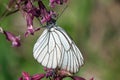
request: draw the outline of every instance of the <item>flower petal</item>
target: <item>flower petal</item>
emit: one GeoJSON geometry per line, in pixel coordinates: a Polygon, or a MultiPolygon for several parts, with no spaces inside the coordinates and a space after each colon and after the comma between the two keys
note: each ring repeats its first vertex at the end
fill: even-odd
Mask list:
{"type": "Polygon", "coordinates": [[[32,76],[32,80],[40,80],[45,77],[45,74],[34,74],[36,75],[32,76]]]}
{"type": "Polygon", "coordinates": [[[24,80],[31,80],[30,75],[26,72],[22,72],[22,77],[23,75],[24,80]]]}

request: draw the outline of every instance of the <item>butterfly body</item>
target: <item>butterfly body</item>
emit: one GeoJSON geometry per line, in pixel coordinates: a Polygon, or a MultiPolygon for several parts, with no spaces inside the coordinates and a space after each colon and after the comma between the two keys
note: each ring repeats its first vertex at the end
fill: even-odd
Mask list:
{"type": "Polygon", "coordinates": [[[83,59],[82,55],[80,51],[77,47],[74,42],[61,27],[58,26],[54,23],[50,24],[49,24],[43,32],[42,34],[37,41],[34,46],[33,53],[34,58],[45,67],[54,69],[59,68],[59,69],[68,71],[72,73],[75,73],[79,71],[80,66],[84,65],[83,64],[83,59]]]}

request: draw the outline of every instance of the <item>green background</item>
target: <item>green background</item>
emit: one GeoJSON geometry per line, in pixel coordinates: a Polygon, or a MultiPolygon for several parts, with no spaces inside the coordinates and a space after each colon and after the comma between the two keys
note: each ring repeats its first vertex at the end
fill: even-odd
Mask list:
{"type": "MultiPolygon", "coordinates": [[[[60,18],[58,19],[57,24],[66,30],[66,31],[72,38],[81,51],[83,55],[85,60],[84,66],[80,68],[82,69],[75,75],[78,75],[87,79],[88,80],[92,77],[93,77],[97,80],[120,80],[120,1],[118,0],[68,0],[68,7],[64,12],[60,18]]],[[[9,31],[15,34],[16,35],[21,35],[21,47],[17,48],[12,48],[11,43],[6,40],[4,35],[0,34],[0,80],[16,80],[20,77],[22,72],[24,71],[30,73],[31,75],[44,72],[42,66],[33,58],[33,54],[32,52],[33,46],[37,39],[41,34],[43,30],[42,28],[39,32],[36,32],[34,36],[30,36],[26,38],[24,37],[24,33],[26,29],[26,25],[25,20],[22,15],[18,12],[7,17],[4,17],[4,19],[0,21],[0,25],[4,30],[9,31]]],[[[0,0],[0,14],[1,16],[5,9],[8,2],[8,0],[0,0]]],[[[65,6],[57,6],[56,9],[58,13],[62,12],[62,11],[65,6]]],[[[40,26],[37,21],[36,19],[34,23],[35,28],[40,26]]],[[[65,79],[68,80],[70,79],[65,79]]]]}

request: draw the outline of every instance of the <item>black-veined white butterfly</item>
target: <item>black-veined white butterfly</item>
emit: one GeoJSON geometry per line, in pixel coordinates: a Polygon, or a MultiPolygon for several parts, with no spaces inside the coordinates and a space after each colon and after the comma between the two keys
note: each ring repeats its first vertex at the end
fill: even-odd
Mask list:
{"type": "Polygon", "coordinates": [[[51,23],[50,24],[46,26],[46,28],[35,44],[33,50],[33,54],[35,59],[45,67],[54,69],[58,68],[59,69],[68,71],[72,73],[75,73],[79,71],[79,69],[83,64],[83,57],[80,51],[76,45],[72,39],[71,41],[71,39],[63,29],[53,22],[51,23]]]}

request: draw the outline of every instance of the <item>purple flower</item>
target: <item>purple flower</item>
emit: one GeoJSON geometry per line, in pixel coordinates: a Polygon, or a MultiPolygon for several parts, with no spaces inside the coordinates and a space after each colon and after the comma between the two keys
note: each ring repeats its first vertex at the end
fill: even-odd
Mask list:
{"type": "Polygon", "coordinates": [[[33,26],[33,22],[34,16],[31,14],[26,13],[25,18],[26,18],[27,26],[27,30],[25,34],[25,38],[26,36],[27,38],[28,34],[34,35],[34,32],[40,30],[40,28],[38,28],[34,29],[33,26]]]}
{"type": "Polygon", "coordinates": [[[50,12],[46,12],[43,17],[42,16],[41,23],[43,23],[48,22],[52,20],[52,16],[57,14],[54,13],[56,12],[51,11],[50,12]]]}
{"type": "Polygon", "coordinates": [[[26,20],[27,26],[27,31],[25,32],[25,36],[26,38],[29,34],[34,35],[34,31],[35,32],[39,30],[41,29],[39,28],[33,28],[33,21],[34,17],[39,17],[40,13],[38,9],[34,6],[32,1],[30,0],[18,0],[17,4],[18,2],[18,6],[21,6],[17,8],[20,8],[21,11],[26,20]]]}
{"type": "Polygon", "coordinates": [[[49,22],[52,18],[53,15],[55,15],[57,14],[53,11],[47,11],[46,7],[45,6],[41,0],[39,0],[38,3],[40,11],[41,21],[42,24],[46,22],[49,22]]]}
{"type": "MultiPolygon", "coordinates": [[[[36,17],[38,20],[41,19],[40,22],[43,24],[51,21],[53,17],[53,15],[57,15],[56,14],[54,11],[48,10],[47,9],[43,3],[42,0],[20,0],[14,1],[15,0],[10,0],[8,6],[8,7],[15,6],[14,9],[15,7],[17,11],[18,9],[24,16],[26,20],[27,24],[27,29],[25,33],[26,38],[29,34],[34,35],[34,32],[40,30],[40,28],[33,28],[33,19],[36,17]],[[36,1],[38,4],[38,6],[34,6],[34,2],[36,1]]],[[[62,4],[67,2],[67,0],[49,0],[50,2],[50,6],[52,7],[56,4],[62,4]]],[[[15,42],[14,44],[16,44],[15,42]]]]}
{"type": "Polygon", "coordinates": [[[33,8],[33,6],[31,0],[27,0],[27,2],[25,6],[28,12],[29,11],[33,8]]]}
{"type": "Polygon", "coordinates": [[[62,4],[67,2],[67,0],[49,0],[50,3],[49,3],[51,7],[55,7],[55,4],[59,4],[62,5],[62,4]]]}
{"type": "Polygon", "coordinates": [[[34,75],[33,75],[31,79],[34,80],[39,80],[45,77],[45,74],[36,74],[34,75]]]}
{"type": "Polygon", "coordinates": [[[1,33],[5,35],[7,40],[12,42],[12,46],[15,47],[19,47],[21,45],[20,42],[20,36],[16,36],[10,32],[4,31],[0,26],[0,33],[1,33]]]}
{"type": "Polygon", "coordinates": [[[34,7],[28,12],[30,13],[35,17],[37,18],[40,17],[40,9],[35,7],[34,7]]]}
{"type": "Polygon", "coordinates": [[[31,0],[18,0],[16,6],[17,4],[17,7],[21,10],[19,11],[28,12],[33,8],[33,2],[32,4],[31,0]]]}
{"type": "Polygon", "coordinates": [[[23,80],[31,80],[31,79],[30,75],[26,72],[22,72],[23,80]]]}
{"type": "Polygon", "coordinates": [[[45,77],[45,74],[36,74],[32,76],[30,76],[30,74],[26,72],[22,72],[22,76],[17,80],[40,80],[45,77]]]}
{"type": "Polygon", "coordinates": [[[4,33],[6,37],[7,40],[12,42],[12,46],[15,47],[19,47],[21,45],[20,42],[20,36],[16,36],[10,32],[4,31],[4,33]]]}
{"type": "Polygon", "coordinates": [[[45,6],[41,0],[37,0],[38,4],[38,7],[34,6],[33,3],[35,1],[27,0],[20,0],[16,3],[20,4],[17,6],[19,6],[18,9],[19,7],[26,20],[27,24],[27,31],[25,32],[25,36],[26,38],[29,34],[34,35],[34,31],[35,32],[39,30],[41,29],[39,28],[35,28],[34,30],[33,25],[33,21],[35,17],[39,19],[40,17],[41,19],[40,21],[42,24],[48,22],[53,18],[51,17],[56,14],[54,13],[56,12],[51,11],[47,11],[46,7],[45,6]]]}

